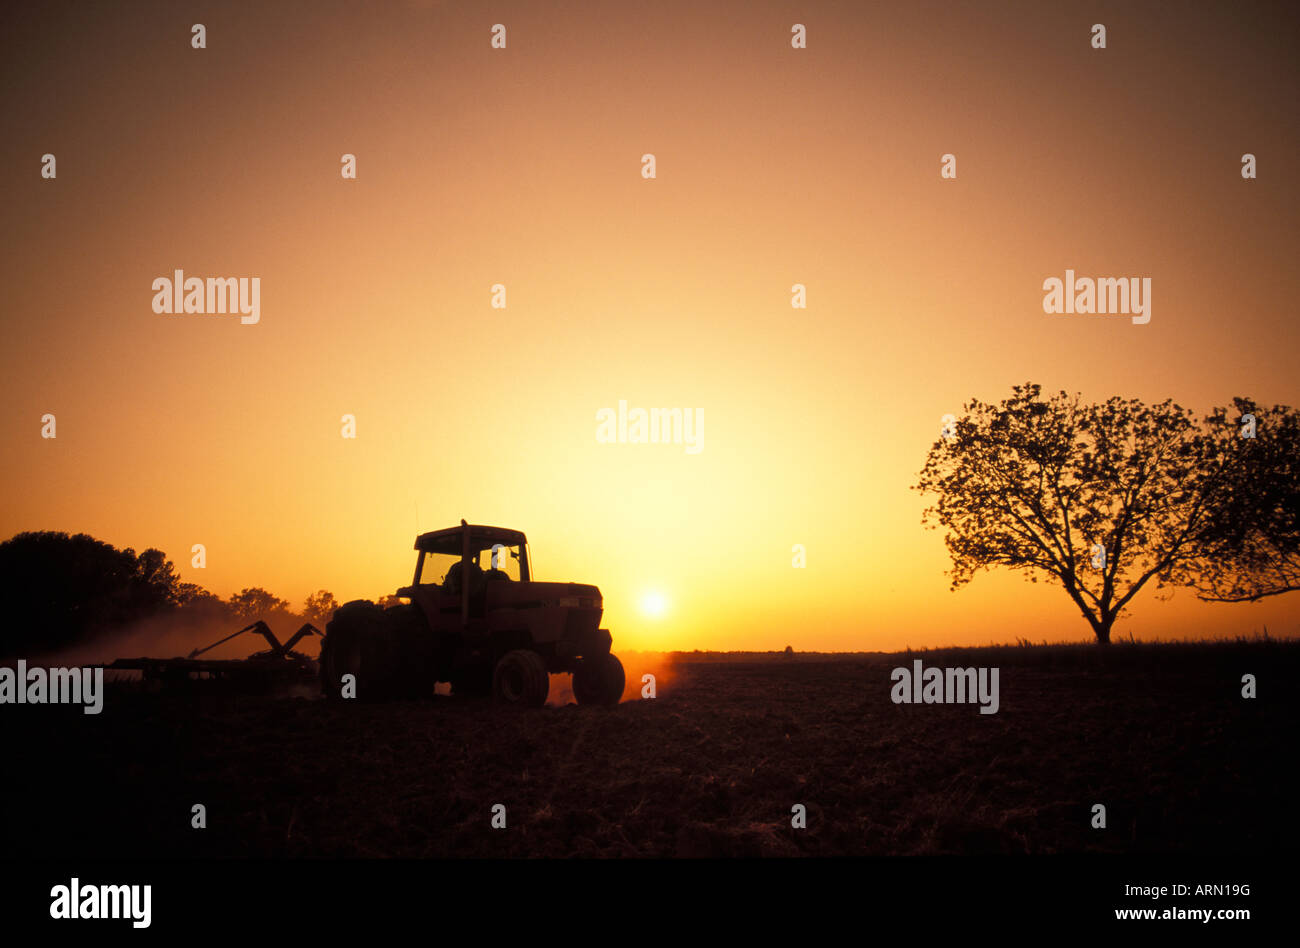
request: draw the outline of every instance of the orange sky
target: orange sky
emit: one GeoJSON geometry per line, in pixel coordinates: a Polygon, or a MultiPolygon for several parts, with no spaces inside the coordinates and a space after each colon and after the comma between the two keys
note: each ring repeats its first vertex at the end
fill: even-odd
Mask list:
{"type": "MultiPolygon", "coordinates": [[[[27,11],[6,26],[0,183],[5,211],[0,536],[37,528],[86,532],[119,546],[164,548],[184,577],[223,595],[257,584],[295,602],[322,586],[344,599],[388,593],[411,578],[414,534],[467,520],[526,530],[540,577],[599,584],[617,648],[871,649],[1092,635],[1063,592],[1001,572],[950,594],[943,536],[920,526],[925,500],[910,490],[943,416],[973,397],[997,401],[1026,379],[1090,397],[1172,398],[1200,413],[1239,395],[1296,405],[1297,206],[1295,25],[1228,5],[1188,4],[1143,15],[1126,3],[961,5],[900,3],[894,11],[853,4],[493,4],[241,4],[237,10],[162,3],[27,11]],[[1041,281],[1070,267],[1082,275],[1151,277],[1152,321],[1043,314],[1041,281]],[[261,277],[261,318],[155,315],[151,282],[179,268],[196,277],[261,277]],[[596,412],[619,403],[701,410],[704,447],[596,443],[596,412]],[[649,591],[668,603],[660,618],[637,608],[649,591]],[[1258,155],[1259,179],[1240,178],[1242,153],[1258,155]],[[958,179],[940,180],[940,155],[957,155],[958,179]],[[808,49],[790,49],[793,22],[808,25],[808,49]],[[1089,47],[1092,23],[1108,25],[1108,49],[1089,47]],[[58,439],[39,438],[42,413],[58,416],[58,439]],[[791,284],[808,286],[808,309],[790,308],[791,284]],[[191,544],[207,545],[207,569],[189,568],[191,544]],[[357,180],[340,178],[341,154],[357,155],[357,180]],[[189,48],[194,22],[208,27],[207,50],[189,48]],[[507,49],[490,49],[490,27],[507,25],[507,49]],[[807,546],[807,569],[790,568],[793,543],[807,546]],[[357,416],[358,438],[340,437],[342,414],[357,416]],[[40,178],[44,153],[57,156],[57,179],[40,178]],[[507,285],[507,309],[489,307],[496,282],[507,285]],[[644,152],[656,154],[658,178],[641,178],[644,152]]],[[[1116,636],[1297,634],[1294,598],[1238,607],[1141,594],[1116,636]]]]}

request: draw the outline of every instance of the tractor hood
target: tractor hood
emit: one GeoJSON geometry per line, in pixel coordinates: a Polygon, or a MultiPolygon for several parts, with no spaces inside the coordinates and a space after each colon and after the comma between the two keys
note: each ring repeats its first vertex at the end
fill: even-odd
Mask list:
{"type": "Polygon", "coordinates": [[[598,587],[586,584],[551,582],[502,582],[488,584],[494,599],[499,598],[515,608],[546,607],[584,608],[603,609],[602,597],[598,587]]]}

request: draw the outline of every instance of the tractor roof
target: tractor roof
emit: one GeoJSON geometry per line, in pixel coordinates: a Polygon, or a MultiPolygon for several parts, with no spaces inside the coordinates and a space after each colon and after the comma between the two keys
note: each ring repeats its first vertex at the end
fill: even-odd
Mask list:
{"type": "Polygon", "coordinates": [[[524,533],[520,531],[485,525],[469,525],[462,522],[462,525],[422,534],[416,538],[415,549],[426,552],[459,555],[461,551],[461,538],[464,530],[469,529],[470,548],[472,552],[477,552],[499,543],[506,546],[523,545],[526,541],[524,533]]]}

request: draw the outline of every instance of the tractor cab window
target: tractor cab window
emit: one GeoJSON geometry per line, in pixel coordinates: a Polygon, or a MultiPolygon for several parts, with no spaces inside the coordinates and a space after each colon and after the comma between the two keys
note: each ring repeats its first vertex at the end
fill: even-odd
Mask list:
{"type": "Polygon", "coordinates": [[[444,553],[424,552],[422,562],[419,581],[419,585],[444,585],[452,566],[460,563],[460,556],[444,553]]]}
{"type": "Polygon", "coordinates": [[[520,545],[509,546],[504,544],[496,543],[478,553],[478,564],[490,581],[503,579],[513,581],[519,581],[521,577],[520,545]]]}

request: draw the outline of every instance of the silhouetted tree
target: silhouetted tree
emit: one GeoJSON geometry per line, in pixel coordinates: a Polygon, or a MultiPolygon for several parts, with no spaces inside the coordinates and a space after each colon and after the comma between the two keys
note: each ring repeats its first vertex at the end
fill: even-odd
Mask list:
{"type": "Polygon", "coordinates": [[[1206,564],[1197,585],[1198,596],[1206,601],[1231,602],[1252,601],[1300,589],[1300,411],[1286,406],[1262,409],[1249,399],[1235,398],[1233,411],[1219,407],[1205,420],[1209,430],[1223,440],[1222,450],[1228,460],[1225,478],[1212,515],[1201,538],[1206,564]],[[1247,423],[1253,418],[1253,432],[1247,423]]]}
{"type": "Polygon", "coordinates": [[[218,624],[235,624],[239,619],[230,603],[196,584],[181,583],[178,590],[179,605],[175,613],[177,620],[182,623],[209,630],[218,624]]]}
{"type": "Polygon", "coordinates": [[[1112,625],[1134,596],[1154,579],[1156,588],[1193,584],[1204,569],[1204,536],[1224,495],[1229,461],[1224,437],[1208,435],[1188,411],[1168,400],[1153,406],[1114,397],[1101,404],[1085,404],[1063,392],[1048,399],[1040,399],[1040,385],[1014,386],[1012,397],[995,406],[972,400],[950,434],[933,444],[915,489],[938,494],[938,503],[926,510],[922,520],[933,528],[943,526],[953,563],[952,589],[967,584],[978,570],[1001,566],[1024,571],[1033,583],[1041,576],[1062,586],[1092,628],[1099,643],[1109,643],[1112,625]]]}
{"type": "Polygon", "coordinates": [[[180,604],[180,582],[173,565],[160,550],[150,548],[137,556],[137,574],[134,580],[135,589],[134,598],[146,613],[150,613],[180,604]]]}
{"type": "Polygon", "coordinates": [[[275,611],[287,611],[290,602],[278,598],[266,590],[258,587],[244,589],[230,597],[229,606],[238,618],[246,620],[256,619],[275,611]]]}
{"type": "Polygon", "coordinates": [[[384,608],[401,605],[402,603],[400,598],[394,594],[388,594],[377,599],[377,604],[384,608]]]}
{"type": "Polygon", "coordinates": [[[219,603],[224,607],[225,603],[216,595],[196,584],[188,583],[179,583],[177,589],[177,604],[183,607],[200,606],[210,603],[219,603]]]}
{"type": "Polygon", "coordinates": [[[304,604],[303,615],[308,621],[318,626],[323,626],[332,616],[339,605],[333,594],[325,590],[321,590],[316,593],[308,596],[304,604]]]}
{"type": "Polygon", "coordinates": [[[5,603],[6,619],[0,626],[0,655],[18,655],[29,650],[52,651],[97,633],[175,606],[180,600],[180,586],[172,564],[161,551],[152,548],[137,556],[132,549],[119,550],[88,535],[47,531],[20,533],[0,544],[0,598],[5,603]]]}

